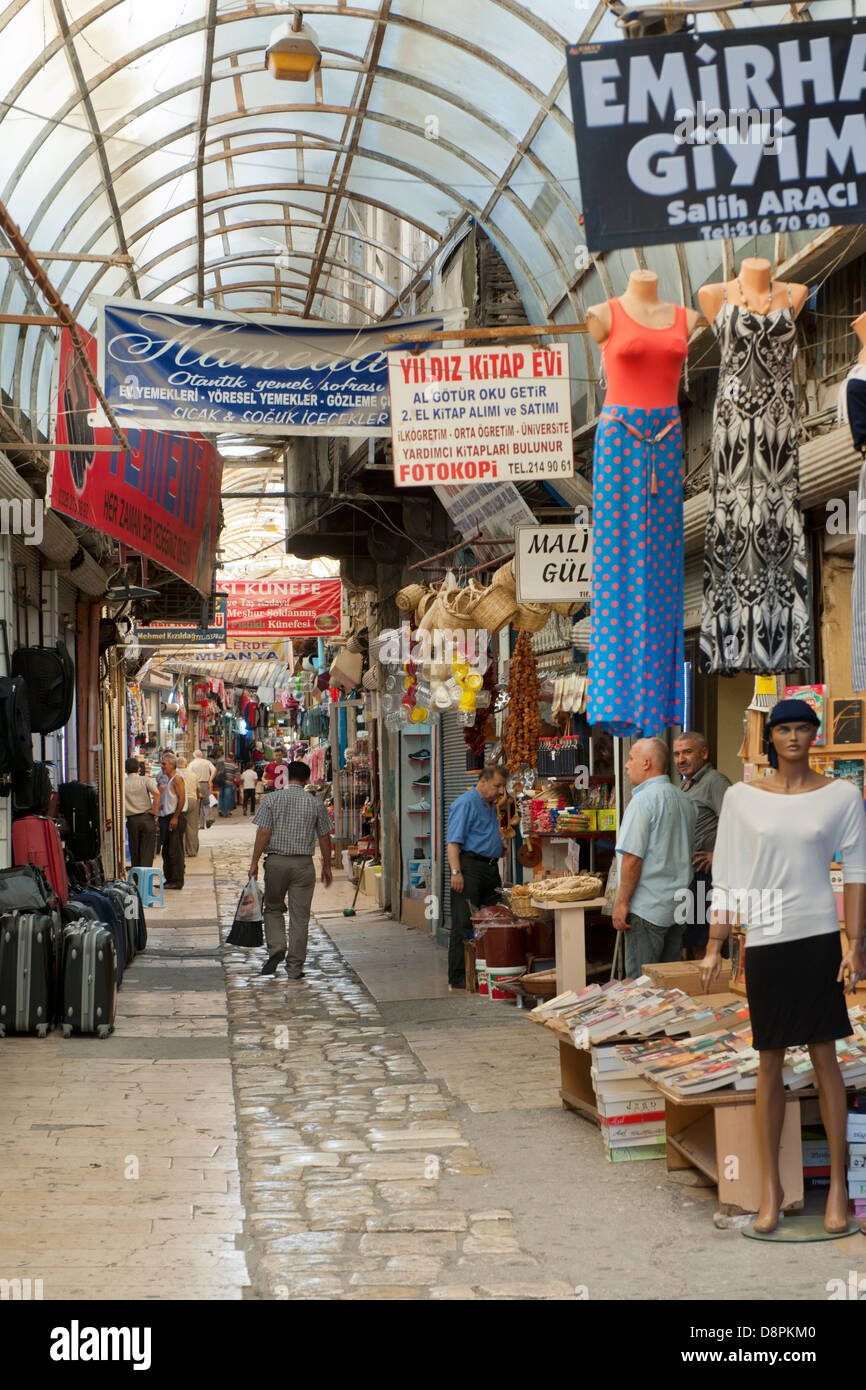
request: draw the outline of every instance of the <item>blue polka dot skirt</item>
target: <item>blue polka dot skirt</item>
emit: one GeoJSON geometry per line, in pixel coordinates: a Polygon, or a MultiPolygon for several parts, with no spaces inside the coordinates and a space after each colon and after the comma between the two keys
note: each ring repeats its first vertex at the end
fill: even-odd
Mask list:
{"type": "Polygon", "coordinates": [[[593,568],[592,637],[588,668],[588,717],[590,724],[619,737],[657,734],[683,719],[683,483],[681,426],[677,406],[654,410],[608,405],[602,410],[595,436],[593,474],[593,568]],[[672,426],[662,439],[651,443],[667,426],[672,426]]]}

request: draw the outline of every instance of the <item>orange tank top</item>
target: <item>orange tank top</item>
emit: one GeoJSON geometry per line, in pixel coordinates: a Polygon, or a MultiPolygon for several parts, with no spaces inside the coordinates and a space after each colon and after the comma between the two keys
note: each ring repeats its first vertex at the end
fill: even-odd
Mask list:
{"type": "Polygon", "coordinates": [[[678,387],[682,366],[687,354],[687,333],[686,310],[683,306],[675,306],[675,316],[671,327],[655,329],[640,324],[627,313],[617,298],[608,301],[611,313],[611,332],[602,350],[607,386],[604,405],[651,409],[667,408],[678,404],[678,387]]]}

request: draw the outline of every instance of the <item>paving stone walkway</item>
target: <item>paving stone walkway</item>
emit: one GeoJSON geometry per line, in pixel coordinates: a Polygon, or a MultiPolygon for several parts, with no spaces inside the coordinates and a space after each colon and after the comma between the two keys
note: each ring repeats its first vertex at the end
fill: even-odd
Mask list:
{"type": "MultiPolygon", "coordinates": [[[[456,1103],[443,1085],[429,1078],[402,1033],[386,1025],[378,1006],[319,925],[312,924],[305,979],[289,984],[281,969],[274,978],[258,976],[262,954],[226,949],[229,1034],[238,1115],[241,1194],[245,1209],[244,1246],[251,1284],[244,1297],[296,1299],[567,1299],[575,1296],[571,1285],[548,1278],[515,1236],[512,1211],[487,1207],[481,1190],[476,1201],[452,1199],[448,1179],[489,1175],[455,1117],[456,1103]]],[[[216,865],[216,886],[223,940],[229,929],[247,858],[227,847],[216,865]]]]}

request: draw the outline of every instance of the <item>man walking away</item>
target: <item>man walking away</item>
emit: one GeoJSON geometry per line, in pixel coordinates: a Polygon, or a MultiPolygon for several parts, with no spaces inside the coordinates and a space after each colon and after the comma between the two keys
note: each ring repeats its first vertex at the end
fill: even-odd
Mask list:
{"type": "Polygon", "coordinates": [[[204,757],[200,748],[193,751],[193,758],[190,764],[190,770],[196,778],[198,783],[199,813],[199,829],[206,829],[209,818],[210,798],[213,793],[213,780],[216,769],[213,763],[208,759],[204,757]]]}
{"type": "Polygon", "coordinates": [[[476,785],[454,801],[449,810],[446,836],[451,890],[451,923],[448,960],[449,989],[464,989],[466,984],[464,943],[472,937],[471,908],[489,905],[498,901],[497,890],[502,886],[498,863],[503,853],[496,803],[506,790],[506,778],[502,768],[488,764],[480,773],[476,785]]]}
{"type": "Polygon", "coordinates": [[[128,758],[125,764],[124,801],[131,867],[152,867],[156,841],[157,820],[160,800],[157,784],[152,777],[143,775],[143,765],[136,758],[128,758]]]}
{"type": "Polygon", "coordinates": [[[199,848],[198,780],[188,765],[185,756],[178,755],[178,771],[184,781],[186,792],[184,843],[185,858],[192,858],[197,856],[199,848]]]}
{"type": "Polygon", "coordinates": [[[311,770],[304,762],[294,761],[286,767],[287,785],[265,797],[254,819],[257,830],[249,876],[256,879],[261,856],[267,850],[264,875],[264,920],[268,957],[261,974],[274,974],[284,957],[289,980],[301,979],[306,957],[310,911],[316,879],[313,857],[317,839],[322,857],[322,882],[328,888],[332,882],[330,820],[325,804],[305,791],[311,770]],[[287,944],[285,916],[288,901],[289,931],[287,944]]]}
{"type": "Polygon", "coordinates": [[[234,782],[237,770],[235,765],[229,758],[218,758],[214,778],[214,785],[217,790],[219,801],[219,817],[224,818],[229,817],[234,807],[234,782]]]}
{"type": "Polygon", "coordinates": [[[687,730],[675,740],[673,749],[676,768],[682,778],[682,790],[695,805],[697,814],[690,903],[683,941],[690,959],[702,959],[707,948],[709,930],[707,916],[712,886],[712,863],[719,817],[724,796],[730,785],[729,779],[710,764],[707,742],[701,733],[687,730]]]}
{"type": "Polygon", "coordinates": [[[615,930],[625,932],[625,977],[632,979],[640,975],[644,964],[675,961],[681,959],[684,926],[677,924],[677,905],[691,881],[696,808],[683,792],[673,786],[667,775],[669,757],[667,745],[657,737],[637,739],[630,751],[625,767],[634,791],[623,818],[617,841],[619,879],[612,920],[615,930]]]}
{"type": "Polygon", "coordinates": [[[243,815],[246,816],[248,805],[250,809],[250,815],[254,817],[255,811],[256,789],[258,781],[258,773],[254,767],[249,767],[243,773],[241,779],[243,791],[243,815]]]}
{"type": "Polygon", "coordinates": [[[175,754],[167,753],[162,758],[163,771],[168,779],[161,792],[160,819],[164,826],[163,861],[165,889],[183,889],[185,875],[184,842],[186,787],[183,778],[178,771],[175,754]]]}

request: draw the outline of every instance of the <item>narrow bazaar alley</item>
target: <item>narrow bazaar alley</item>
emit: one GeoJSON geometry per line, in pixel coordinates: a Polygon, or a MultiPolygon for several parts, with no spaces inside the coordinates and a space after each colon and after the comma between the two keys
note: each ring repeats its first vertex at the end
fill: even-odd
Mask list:
{"type": "Polygon", "coordinates": [[[663,1174],[653,1162],[612,1166],[604,1160],[595,1128],[560,1106],[554,1042],[510,1004],[447,991],[443,952],[428,936],[368,908],[346,918],[352,892],[340,874],[330,889],[318,886],[305,977],[297,983],[258,974],[264,953],[223,947],[248,859],[252,830],[236,815],[207,832],[208,844],[188,866],[187,886],[165,908],[148,911],[149,949],[131,965],[118,1000],[117,1030],[108,1044],[90,1038],[5,1041],[1,1242],[9,1275],[41,1280],[44,1299],[390,1299],[426,1300],[740,1299],[745,1279],[758,1300],[823,1297],[826,1284],[866,1257],[866,1236],[779,1250],[769,1264],[760,1245],[713,1227],[716,1190],[663,1174]]]}

